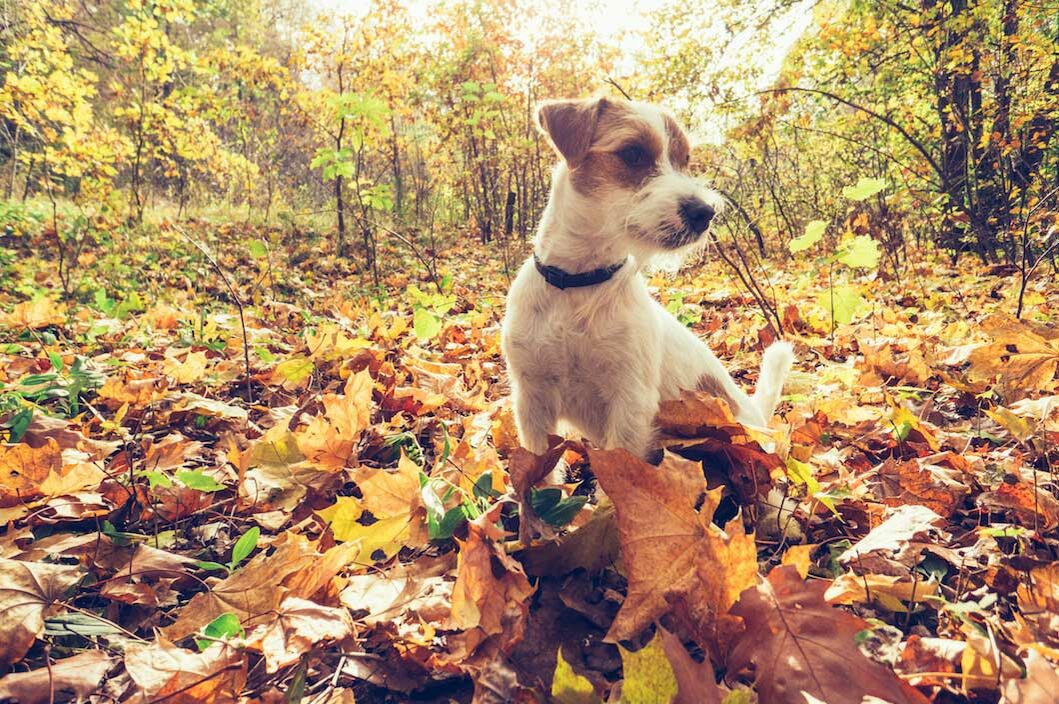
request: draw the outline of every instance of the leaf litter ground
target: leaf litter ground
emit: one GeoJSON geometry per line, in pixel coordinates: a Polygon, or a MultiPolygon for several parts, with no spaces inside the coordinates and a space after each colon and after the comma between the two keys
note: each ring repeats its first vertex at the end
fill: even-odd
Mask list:
{"type": "MultiPolygon", "coordinates": [[[[308,233],[191,223],[189,232],[212,252],[233,288],[180,232],[164,226],[153,238],[125,242],[143,266],[82,255],[80,299],[60,304],[43,234],[23,233],[11,239],[23,256],[5,270],[0,375],[6,441],[0,448],[0,661],[0,699],[183,702],[507,702],[862,702],[1052,702],[1059,680],[1059,501],[1054,471],[1059,435],[1057,292],[1047,281],[1030,285],[1023,320],[1012,318],[1017,280],[932,260],[908,269],[900,281],[874,276],[843,284],[858,297],[852,310],[830,313],[827,276],[802,264],[770,276],[799,359],[781,411],[768,431],[742,428],[718,399],[692,393],[661,407],[658,464],[561,438],[540,458],[518,447],[498,343],[506,278],[501,264],[476,250],[457,249],[440,260],[441,287],[414,277],[415,263],[385,280],[387,296],[371,296],[363,278],[308,233]],[[269,238],[269,248],[238,243],[269,238]]],[[[674,277],[651,280],[667,307],[706,338],[745,386],[753,386],[761,346],[772,338],[750,299],[709,259],[674,277]]]]}

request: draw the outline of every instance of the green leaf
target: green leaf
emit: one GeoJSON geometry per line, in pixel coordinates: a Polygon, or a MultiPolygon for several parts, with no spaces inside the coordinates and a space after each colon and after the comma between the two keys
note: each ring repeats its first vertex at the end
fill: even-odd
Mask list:
{"type": "Polygon", "coordinates": [[[210,476],[207,475],[201,470],[181,470],[176,473],[176,479],[190,489],[206,492],[216,492],[224,489],[225,487],[210,476]]]}
{"type": "Polygon", "coordinates": [[[500,494],[493,490],[492,485],[492,471],[486,471],[481,474],[475,482],[473,486],[472,492],[476,498],[486,501],[492,499],[499,498],[500,494]]]}
{"type": "Polygon", "coordinates": [[[295,356],[283,361],[276,366],[274,370],[277,375],[287,381],[295,385],[299,384],[306,379],[313,373],[315,366],[311,360],[305,357],[295,356]]]}
{"type": "Polygon", "coordinates": [[[842,195],[846,198],[851,200],[862,201],[883,190],[888,185],[884,179],[861,177],[855,186],[847,186],[842,189],[842,195]]]}
{"type": "Polygon", "coordinates": [[[260,534],[260,528],[257,526],[253,526],[238,539],[232,551],[232,557],[229,566],[232,570],[251,554],[257,545],[260,534]]]}
{"type": "Polygon", "coordinates": [[[196,561],[195,564],[198,568],[208,571],[223,571],[227,572],[229,571],[227,566],[213,561],[196,561]]]}
{"type": "Polygon", "coordinates": [[[224,613],[217,617],[206,626],[201,633],[208,638],[196,639],[196,645],[200,651],[206,650],[214,641],[244,635],[244,630],[238,617],[233,613],[224,613]]]}
{"type": "Polygon", "coordinates": [[[146,470],[140,473],[140,474],[148,479],[149,485],[152,489],[157,487],[168,488],[172,487],[172,482],[168,476],[157,470],[146,470]]]}
{"type": "Polygon", "coordinates": [[[255,239],[250,241],[248,247],[251,257],[259,259],[266,257],[268,253],[268,249],[263,240],[255,239]]]}
{"type": "Polygon", "coordinates": [[[823,291],[817,298],[817,303],[831,314],[833,305],[833,316],[836,323],[841,324],[848,324],[867,304],[856,286],[846,284],[833,287],[833,289],[823,291]]]}
{"type": "Polygon", "coordinates": [[[65,367],[61,356],[59,353],[49,350],[48,355],[52,368],[59,372],[63,371],[65,367]]]}
{"type": "Polygon", "coordinates": [[[828,222],[820,220],[814,220],[807,224],[805,234],[793,239],[788,243],[788,247],[791,253],[797,253],[806,250],[810,248],[822,239],[827,227],[828,222]]]}
{"type": "Polygon", "coordinates": [[[418,339],[424,341],[432,339],[438,335],[442,327],[442,322],[441,318],[425,308],[416,308],[414,314],[414,331],[418,339]]]}
{"type": "Polygon", "coordinates": [[[881,258],[881,253],[878,243],[868,235],[858,235],[852,241],[846,250],[838,255],[838,261],[854,268],[874,269],[878,264],[881,258]]]}
{"type": "Polygon", "coordinates": [[[580,496],[572,496],[568,498],[564,498],[561,490],[553,487],[542,489],[531,489],[530,502],[535,513],[543,520],[554,527],[562,527],[569,523],[586,503],[588,497],[580,496]]]}
{"type": "Polygon", "coordinates": [[[2,427],[9,429],[9,436],[8,441],[12,443],[19,443],[33,420],[33,410],[30,408],[24,408],[16,412],[2,427]]]}

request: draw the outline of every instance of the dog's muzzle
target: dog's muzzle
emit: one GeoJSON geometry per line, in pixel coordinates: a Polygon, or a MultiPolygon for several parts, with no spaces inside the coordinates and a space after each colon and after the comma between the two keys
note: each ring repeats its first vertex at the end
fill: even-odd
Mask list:
{"type": "Polygon", "coordinates": [[[709,226],[715,214],[715,210],[701,199],[697,198],[689,198],[682,201],[679,206],[679,210],[683,224],[694,235],[701,235],[709,226]]]}

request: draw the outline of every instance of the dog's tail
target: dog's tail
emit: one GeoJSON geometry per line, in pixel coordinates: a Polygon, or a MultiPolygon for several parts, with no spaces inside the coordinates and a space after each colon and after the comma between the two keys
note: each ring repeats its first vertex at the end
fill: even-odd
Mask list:
{"type": "Polygon", "coordinates": [[[752,400],[767,421],[771,418],[779,402],[783,387],[794,360],[793,346],[788,342],[779,341],[774,343],[766,349],[763,355],[758,384],[752,400]]]}

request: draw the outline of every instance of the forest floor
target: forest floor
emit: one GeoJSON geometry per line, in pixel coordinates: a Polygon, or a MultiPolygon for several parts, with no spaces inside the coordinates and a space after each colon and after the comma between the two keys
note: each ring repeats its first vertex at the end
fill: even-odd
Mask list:
{"type": "MultiPolygon", "coordinates": [[[[74,295],[63,302],[53,231],[33,224],[7,229],[0,269],[0,403],[7,441],[0,451],[0,668],[0,699],[180,702],[534,702],[860,702],[867,694],[888,702],[1052,702],[1059,687],[1059,390],[1059,291],[1049,270],[1030,282],[1017,320],[1018,274],[920,254],[889,275],[840,272],[804,256],[771,273],[770,287],[799,359],[771,431],[740,428],[722,402],[699,393],[665,405],[658,416],[667,452],[659,467],[570,439],[539,458],[517,447],[498,339],[507,281],[503,265],[476,242],[440,254],[436,286],[409,252],[382,251],[382,261],[406,263],[373,298],[366,280],[311,233],[191,222],[138,236],[100,231],[62,271],[74,295]],[[562,459],[568,483],[544,484],[562,459]]],[[[719,262],[709,257],[674,276],[650,281],[664,303],[709,343],[748,390],[769,332],[753,301],[719,262]]]]}

